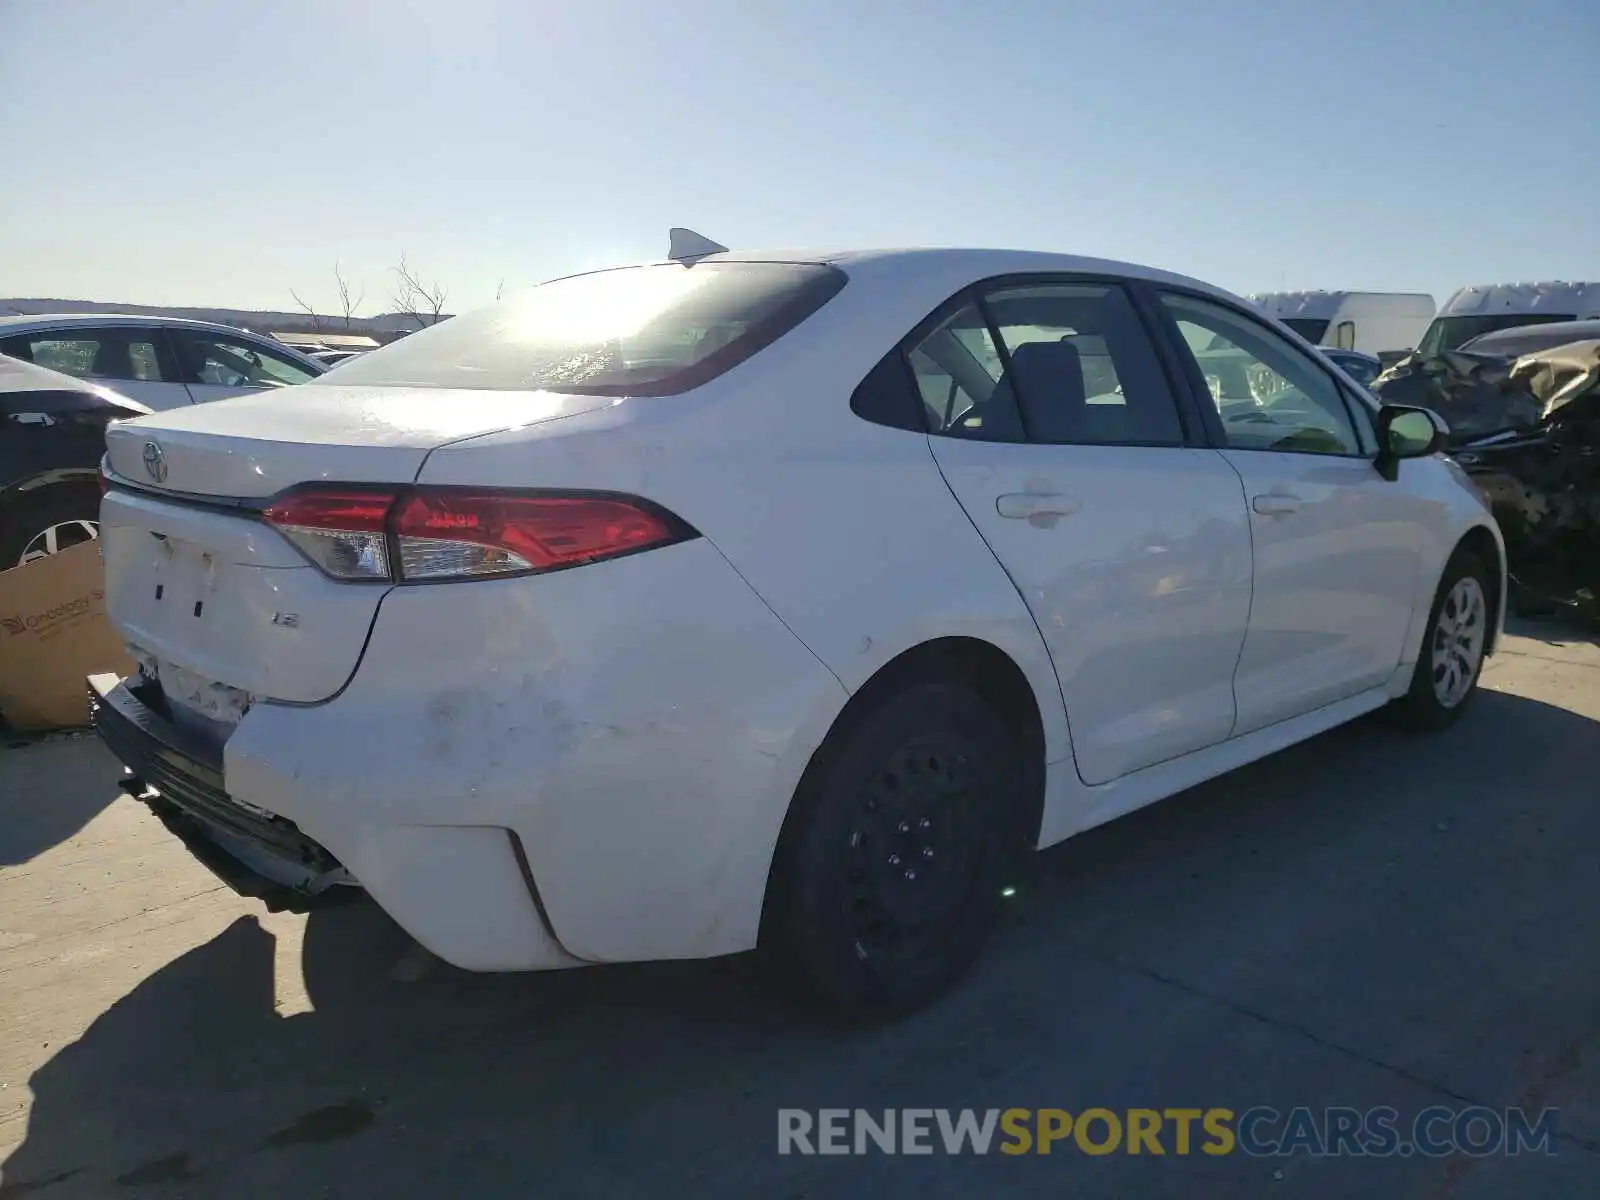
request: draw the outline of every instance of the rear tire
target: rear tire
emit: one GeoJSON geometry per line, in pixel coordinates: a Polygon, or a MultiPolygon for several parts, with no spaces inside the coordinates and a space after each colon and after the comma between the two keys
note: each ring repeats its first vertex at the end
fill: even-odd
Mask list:
{"type": "Polygon", "coordinates": [[[850,1020],[883,1020],[926,1005],[961,978],[978,956],[998,917],[1002,888],[1013,879],[1038,833],[1027,827],[1029,773],[1025,768],[1022,743],[983,697],[960,683],[928,679],[902,685],[833,732],[817,754],[800,785],[778,849],[768,903],[766,944],[781,968],[850,1020]]]}
{"type": "Polygon", "coordinates": [[[98,534],[100,494],[95,484],[57,484],[21,494],[14,503],[0,511],[0,569],[10,569],[94,539],[98,534]]]}
{"type": "Polygon", "coordinates": [[[1409,690],[1395,705],[1396,715],[1415,730],[1431,731],[1443,729],[1456,721],[1475,695],[1485,658],[1492,619],[1491,590],[1488,568],[1470,551],[1458,550],[1447,564],[1435,596],[1409,690]]]}

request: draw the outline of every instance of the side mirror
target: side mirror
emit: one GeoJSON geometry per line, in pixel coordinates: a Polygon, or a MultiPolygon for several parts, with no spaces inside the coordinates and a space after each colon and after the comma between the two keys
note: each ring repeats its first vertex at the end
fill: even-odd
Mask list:
{"type": "Polygon", "coordinates": [[[1398,465],[1401,460],[1431,456],[1441,448],[1449,432],[1448,425],[1439,415],[1428,409],[1404,405],[1386,404],[1380,408],[1376,423],[1379,448],[1375,464],[1384,478],[1392,481],[1398,477],[1398,465]]]}

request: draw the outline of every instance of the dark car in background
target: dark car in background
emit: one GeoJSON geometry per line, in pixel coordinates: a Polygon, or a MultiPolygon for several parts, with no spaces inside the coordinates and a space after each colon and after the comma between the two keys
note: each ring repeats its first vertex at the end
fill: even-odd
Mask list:
{"type": "Polygon", "coordinates": [[[147,414],[152,410],[109,389],[52,370],[0,355],[0,569],[9,569],[97,537],[100,491],[97,472],[105,447],[105,429],[111,422],[147,414]]]}
{"type": "Polygon", "coordinates": [[[1459,347],[1462,351],[1481,354],[1490,354],[1512,358],[1579,342],[1600,339],[1600,318],[1518,326],[1484,333],[1465,342],[1459,347]]]}
{"type": "Polygon", "coordinates": [[[1355,350],[1318,346],[1320,352],[1359,384],[1369,388],[1383,369],[1383,364],[1378,356],[1355,350]]]}

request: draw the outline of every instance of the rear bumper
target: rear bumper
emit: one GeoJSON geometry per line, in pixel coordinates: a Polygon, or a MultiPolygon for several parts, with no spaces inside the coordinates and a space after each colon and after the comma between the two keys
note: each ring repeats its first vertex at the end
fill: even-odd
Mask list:
{"type": "Polygon", "coordinates": [[[270,909],[294,909],[334,885],[353,882],[338,858],[287,819],[249,808],[233,799],[225,791],[221,754],[190,736],[151,707],[116,675],[102,674],[87,678],[91,721],[100,738],[131,774],[122,784],[131,795],[147,804],[196,856],[236,892],[264,899],[270,909]]]}
{"type": "MultiPolygon", "coordinates": [[[[154,788],[191,800],[196,778],[210,786],[203,797],[268,820],[250,828],[256,842],[292,829],[329,853],[406,932],[443,960],[470,970],[537,970],[591,963],[706,957],[755,946],[774,847],[797,782],[847,697],[842,685],[769,610],[709,544],[700,540],[570,571],[445,587],[394,588],[384,596],[358,669],[340,694],[317,706],[261,700],[247,711],[209,763],[165,728],[152,737],[159,750],[127,745],[126,725],[154,730],[116,687],[105,692],[107,742],[154,788]]],[[[307,625],[283,635],[315,642],[323,636],[307,625]]]]}
{"type": "MultiPolygon", "coordinates": [[[[226,791],[222,756],[165,718],[116,675],[96,675],[87,679],[92,723],[102,740],[131,773],[123,788],[147,805],[205,866],[239,894],[259,898],[273,911],[305,911],[312,899],[334,886],[358,882],[334,851],[302,831],[294,821],[241,801],[226,791]]],[[[552,969],[580,965],[555,940],[536,909],[537,901],[521,846],[510,832],[500,828],[390,826],[365,829],[351,839],[352,853],[367,863],[373,878],[368,890],[413,937],[445,960],[473,970],[552,969]]]]}

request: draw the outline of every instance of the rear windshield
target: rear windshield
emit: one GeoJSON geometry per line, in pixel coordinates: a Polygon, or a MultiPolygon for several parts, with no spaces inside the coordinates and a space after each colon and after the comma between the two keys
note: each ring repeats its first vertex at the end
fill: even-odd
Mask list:
{"type": "Polygon", "coordinates": [[[1329,321],[1325,319],[1297,318],[1286,318],[1281,322],[1290,328],[1308,342],[1314,345],[1319,343],[1326,332],[1329,321]]]}
{"type": "Polygon", "coordinates": [[[1483,334],[1503,329],[1571,321],[1576,318],[1576,314],[1533,314],[1524,313],[1472,316],[1458,316],[1436,317],[1426,331],[1418,347],[1418,353],[1424,356],[1434,356],[1460,347],[1466,342],[1483,334]]]}
{"type": "Polygon", "coordinates": [[[686,391],[722,374],[786,333],[837,293],[846,279],[833,267],[811,263],[706,262],[688,266],[672,264],[623,268],[552,281],[482,310],[451,318],[343,364],[314,383],[336,386],[360,385],[554,391],[606,395],[664,395],[686,391]]]}

